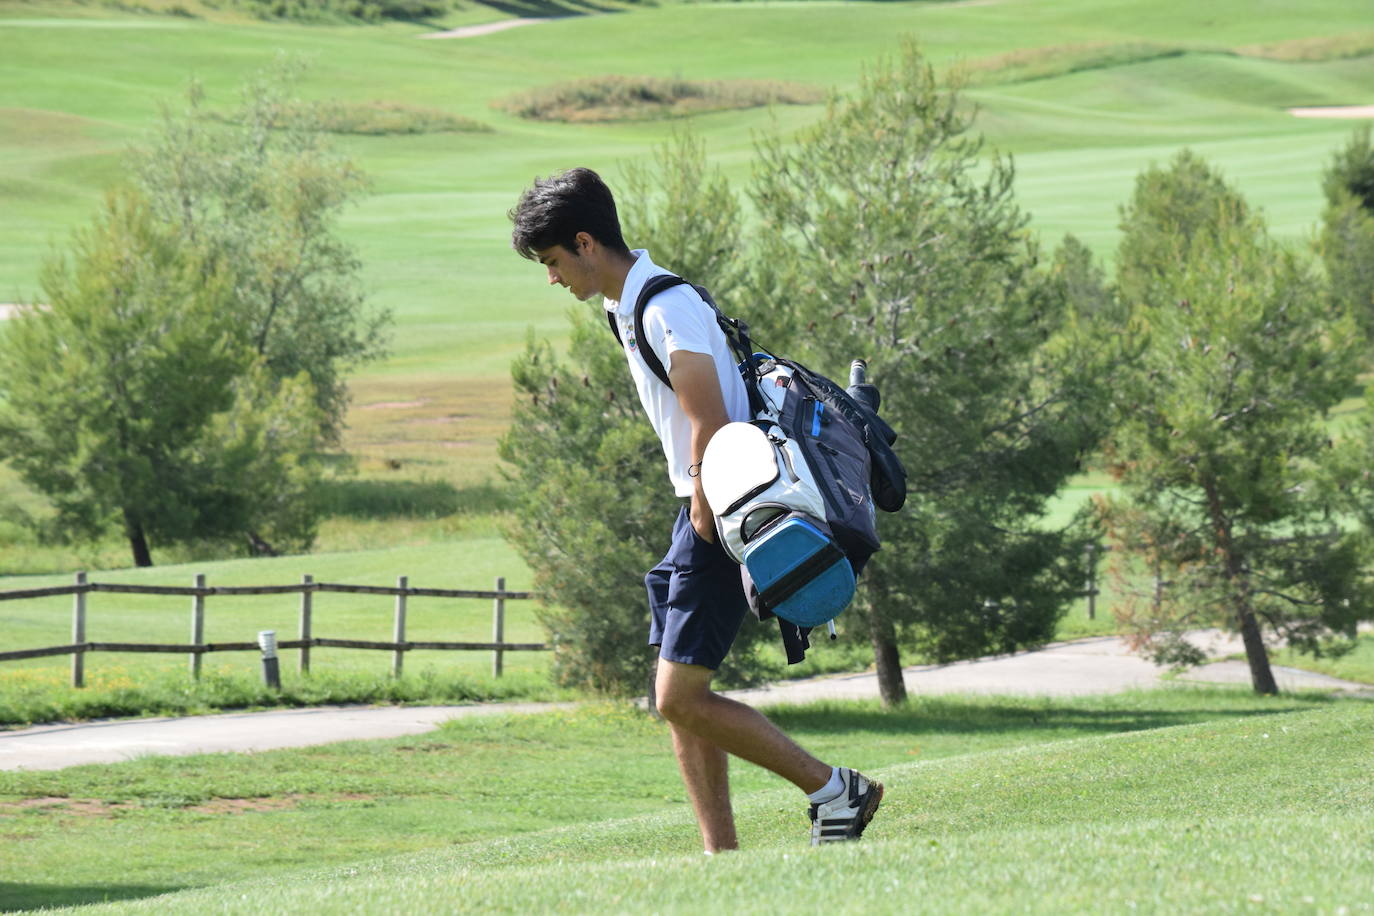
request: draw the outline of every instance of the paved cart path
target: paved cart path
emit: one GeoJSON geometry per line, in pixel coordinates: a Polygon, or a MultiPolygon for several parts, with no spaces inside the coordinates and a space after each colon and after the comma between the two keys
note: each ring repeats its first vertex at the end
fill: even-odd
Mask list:
{"type": "MultiPolygon", "coordinates": [[[[116,720],[50,725],[0,733],[0,770],[54,769],[81,764],[117,762],[142,756],[255,751],[322,744],[336,741],[387,738],[428,732],[448,720],[465,716],[524,714],[574,706],[570,703],[514,703],[435,707],[327,707],[173,718],[116,720]]],[[[1035,651],[936,666],[915,666],[903,669],[907,689],[914,695],[951,693],[1067,696],[1106,693],[1160,685],[1167,671],[1129,653],[1121,638],[1099,637],[1057,644],[1035,651]]],[[[877,698],[877,676],[866,673],[815,678],[728,693],[754,707],[828,699],[877,698]]],[[[1374,687],[1280,666],[1274,670],[1281,690],[1308,688],[1374,696],[1374,687]]],[[[1249,673],[1244,661],[1220,661],[1183,674],[1177,680],[1202,683],[1249,684],[1249,673]]],[[[1215,658],[1240,651],[1237,640],[1200,632],[1193,639],[1215,658]]]]}

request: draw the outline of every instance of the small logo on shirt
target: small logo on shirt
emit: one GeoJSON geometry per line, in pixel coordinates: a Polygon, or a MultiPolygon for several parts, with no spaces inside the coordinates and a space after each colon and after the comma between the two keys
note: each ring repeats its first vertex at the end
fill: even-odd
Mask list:
{"type": "Polygon", "coordinates": [[[627,346],[630,352],[637,352],[637,341],[632,331],[627,336],[627,346]]]}

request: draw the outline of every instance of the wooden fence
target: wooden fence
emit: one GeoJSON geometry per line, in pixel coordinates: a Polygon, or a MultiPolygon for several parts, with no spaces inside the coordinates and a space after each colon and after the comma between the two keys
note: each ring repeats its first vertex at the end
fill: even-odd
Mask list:
{"type": "Polygon", "coordinates": [[[0,662],[72,654],[72,685],[84,687],[84,657],[87,652],[187,653],[190,675],[199,678],[204,653],[259,650],[260,642],[204,643],[204,629],[207,597],[300,594],[299,639],[276,641],[277,648],[299,650],[299,671],[309,672],[312,647],[392,651],[392,674],[401,675],[405,652],[416,650],[492,651],[493,676],[501,676],[505,651],[546,651],[550,647],[542,643],[510,643],[504,641],[505,601],[532,599],[533,593],[506,590],[504,577],[497,578],[495,591],[461,590],[409,587],[407,577],[399,577],[396,587],[354,585],[318,582],[308,575],[297,585],[208,587],[204,575],[197,575],[193,587],[110,584],[90,582],[82,571],[72,585],[22,590],[0,591],[0,602],[73,595],[71,644],[0,652],[0,662]],[[86,640],[87,596],[95,592],[164,596],[190,596],[190,643],[172,644],[95,642],[86,640]],[[406,641],[406,606],[410,598],[493,599],[493,636],[491,642],[406,641]],[[393,640],[388,642],[317,637],[313,633],[314,594],[327,592],[389,596],[395,597],[393,640]]]}

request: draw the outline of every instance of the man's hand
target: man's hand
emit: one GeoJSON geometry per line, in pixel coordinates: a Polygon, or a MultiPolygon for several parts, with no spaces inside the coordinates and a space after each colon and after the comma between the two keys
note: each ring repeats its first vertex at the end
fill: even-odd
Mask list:
{"type": "MultiPolygon", "coordinates": [[[[672,353],[669,377],[680,406],[692,424],[691,455],[693,464],[699,466],[707,444],[716,431],[729,422],[714,361],[708,354],[680,350],[672,353]]],[[[708,543],[716,540],[713,514],[702,489],[699,472],[694,481],[695,487],[689,512],[691,522],[698,535],[708,543]]]]}

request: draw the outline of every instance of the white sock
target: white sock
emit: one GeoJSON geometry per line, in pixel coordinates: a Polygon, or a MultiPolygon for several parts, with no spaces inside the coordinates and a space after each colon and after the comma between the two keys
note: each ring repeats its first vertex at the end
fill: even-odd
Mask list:
{"type": "Polygon", "coordinates": [[[838,767],[832,767],[830,779],[824,786],[814,792],[808,794],[809,801],[814,804],[823,804],[836,798],[844,792],[845,786],[838,767]]]}

